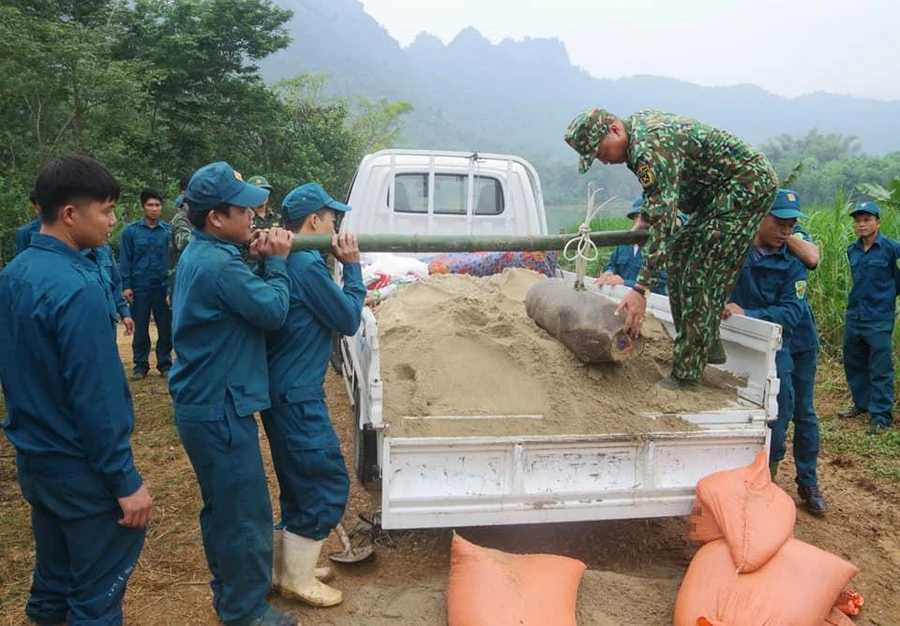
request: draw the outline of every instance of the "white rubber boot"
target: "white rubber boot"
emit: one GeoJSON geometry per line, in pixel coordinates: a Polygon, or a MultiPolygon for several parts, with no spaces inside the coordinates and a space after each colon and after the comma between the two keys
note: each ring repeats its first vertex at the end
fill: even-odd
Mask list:
{"type": "MultiPolygon", "coordinates": [[[[273,531],[273,559],[272,582],[272,587],[277,590],[280,586],[283,567],[283,528],[275,528],[273,531]]],[[[317,567],[315,571],[315,577],[322,582],[327,582],[334,578],[335,573],[333,567],[327,566],[317,567]]]]}
{"type": "Polygon", "coordinates": [[[324,541],[309,539],[284,530],[283,535],[282,570],[279,591],[287,597],[296,598],[313,606],[328,607],[342,603],[342,592],[320,582],[315,575],[316,566],[324,541]]]}

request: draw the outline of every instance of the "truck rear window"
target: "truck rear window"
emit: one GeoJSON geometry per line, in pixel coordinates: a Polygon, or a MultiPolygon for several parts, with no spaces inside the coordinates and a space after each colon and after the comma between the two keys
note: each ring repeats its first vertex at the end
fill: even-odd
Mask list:
{"type": "MultiPolygon", "coordinates": [[[[435,174],[434,189],[434,213],[446,215],[465,215],[467,206],[468,176],[463,174],[435,174]]],[[[428,213],[429,175],[425,174],[399,174],[395,176],[396,197],[393,210],[398,213],[428,213]]],[[[475,176],[473,180],[474,188],[473,215],[492,216],[500,215],[504,209],[504,197],[501,182],[495,178],[475,176]]],[[[390,190],[387,201],[390,207],[390,190]]]]}

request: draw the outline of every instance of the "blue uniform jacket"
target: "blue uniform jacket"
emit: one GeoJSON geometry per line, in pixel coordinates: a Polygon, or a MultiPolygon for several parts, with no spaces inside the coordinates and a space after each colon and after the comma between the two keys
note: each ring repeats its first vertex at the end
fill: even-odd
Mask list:
{"type": "Polygon", "coordinates": [[[273,406],[325,398],[323,384],[330,357],[332,330],[344,335],[354,335],[360,324],[366,292],[359,263],[343,264],[343,290],[333,281],[322,256],[318,251],[296,251],[288,257],[287,270],[291,281],[290,310],[282,330],[267,333],[266,338],[270,393],[273,406]]]}
{"type": "Polygon", "coordinates": [[[848,247],[847,253],[853,280],[853,284],[849,295],[846,316],[847,320],[874,321],[894,321],[896,309],[896,298],[900,290],[900,243],[879,233],[869,250],[865,252],[859,239],[848,247]]]}
{"type": "Polygon", "coordinates": [[[107,244],[83,253],[91,253],[98,269],[99,277],[106,291],[111,315],[115,319],[119,318],[124,319],[131,316],[130,311],[122,292],[122,282],[111,246],[107,244]]]}
{"type": "Polygon", "coordinates": [[[803,317],[807,286],[807,270],[799,260],[787,251],[784,244],[779,250],[771,254],[755,259],[753,249],[747,256],[737,280],[730,300],[743,308],[746,316],[779,324],[782,328],[782,348],[776,357],[776,363],[780,373],[792,371],[792,362],[790,356],[792,349],[792,332],[803,317]]]}
{"type": "MultiPolygon", "coordinates": [[[[804,313],[800,321],[794,329],[792,334],[791,343],[791,348],[792,354],[799,354],[805,352],[818,350],[820,344],[817,331],[814,315],[809,304],[808,298],[804,297],[803,302],[804,313]]],[[[793,230],[793,235],[808,242],[812,241],[808,234],[797,224],[793,230]]]]}
{"type": "Polygon", "coordinates": [[[246,266],[236,245],[220,240],[196,230],[178,263],[173,296],[173,337],[177,358],[170,372],[169,380],[177,421],[210,421],[224,418],[226,402],[230,402],[238,416],[247,416],[270,406],[266,358],[265,331],[275,331],[282,326],[288,313],[290,289],[285,260],[279,257],[267,258],[264,278],[253,274],[246,266]]]}
{"type": "MultiPolygon", "coordinates": [[[[638,248],[637,255],[633,251],[633,244],[616,246],[603,272],[610,272],[619,276],[623,279],[625,285],[629,287],[634,285],[643,263],[642,249],[638,248]]],[[[652,292],[661,295],[667,295],[666,287],[667,277],[666,271],[662,270],[658,279],[651,289],[652,292]]]]}
{"type": "Polygon", "coordinates": [[[40,218],[35,218],[35,219],[22,226],[17,229],[15,237],[16,245],[16,256],[29,247],[31,240],[33,234],[39,232],[42,223],[40,218]]]}
{"type": "Polygon", "coordinates": [[[150,228],[142,218],[126,226],[121,233],[119,248],[120,268],[123,289],[131,289],[136,291],[165,290],[168,284],[168,251],[170,226],[161,220],[156,227],[150,228]]]}
{"type": "Polygon", "coordinates": [[[106,296],[88,259],[64,243],[47,235],[35,234],[28,249],[12,261],[0,275],[0,372],[8,415],[4,425],[8,437],[20,455],[83,462],[101,475],[116,498],[132,495],[141,486],[142,480],[135,467],[129,440],[134,424],[133,405],[116,345],[114,325],[109,315],[106,296]]]}

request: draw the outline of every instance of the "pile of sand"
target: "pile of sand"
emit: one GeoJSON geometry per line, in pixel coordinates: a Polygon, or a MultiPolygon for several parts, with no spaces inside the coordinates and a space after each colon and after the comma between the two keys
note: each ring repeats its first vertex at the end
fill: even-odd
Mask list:
{"type": "Polygon", "coordinates": [[[544,277],[529,270],[509,269],[498,275],[482,278],[459,275],[437,275],[402,288],[375,310],[380,329],[381,372],[384,385],[384,409],[391,436],[453,435],[641,433],[651,431],[693,429],[691,425],[672,415],[648,419],[646,413],[674,413],[722,408],[738,398],[734,387],[706,381],[701,391],[674,393],[657,388],[653,384],[668,373],[673,343],[659,321],[648,315],[642,330],[646,338],[643,352],[621,364],[585,365],[563,345],[539,327],[526,315],[524,301],[530,285],[544,277]],[[407,419],[425,416],[483,416],[476,420],[407,419]]]}

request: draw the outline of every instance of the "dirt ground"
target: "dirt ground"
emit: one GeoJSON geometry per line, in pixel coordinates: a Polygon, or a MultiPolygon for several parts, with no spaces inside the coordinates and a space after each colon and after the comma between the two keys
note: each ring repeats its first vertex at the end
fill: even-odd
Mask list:
{"type": "MultiPolygon", "coordinates": [[[[580,559],[588,565],[579,594],[579,624],[586,626],[651,626],[671,624],[671,610],[679,584],[693,552],[685,541],[686,519],[667,519],[455,529],[465,538],[479,544],[513,552],[540,552],[565,555],[580,559]]],[[[137,423],[133,440],[137,462],[153,494],[156,516],[125,600],[126,624],[140,626],[216,624],[198,526],[199,494],[193,474],[175,431],[170,401],[164,381],[153,371],[146,379],[132,383],[137,423]]],[[[860,455],[824,453],[820,459],[821,485],[832,509],[823,520],[798,511],[796,537],[837,554],[859,566],[861,573],[852,584],[867,600],[856,624],[886,626],[900,623],[900,483],[870,475],[860,455]]],[[[393,532],[396,547],[379,547],[375,558],[361,564],[339,566],[334,584],[345,592],[345,603],[332,609],[311,609],[273,597],[273,603],[295,612],[306,625],[437,625],[446,623],[445,599],[451,530],[393,532]]],[[[23,611],[30,581],[33,550],[27,508],[17,490],[13,451],[3,437],[0,454],[0,625],[27,624],[23,611]]],[[[352,445],[352,415],[341,380],[330,371],[326,385],[330,409],[349,462],[352,445]]],[[[379,494],[365,491],[354,481],[344,525],[352,530],[360,513],[371,514],[379,505],[379,494]]],[[[819,398],[818,408],[826,420],[845,400],[836,395],[819,398]]],[[[131,370],[130,341],[120,335],[120,348],[127,373],[131,370]]],[[[794,496],[791,471],[783,471],[778,482],[794,496]]],[[[333,535],[326,545],[325,553],[339,549],[333,535]]],[[[269,476],[273,497],[277,491],[270,465],[269,476]]],[[[262,450],[268,450],[260,427],[262,450]]],[[[787,589],[783,601],[790,602],[791,594],[787,589]]]]}

